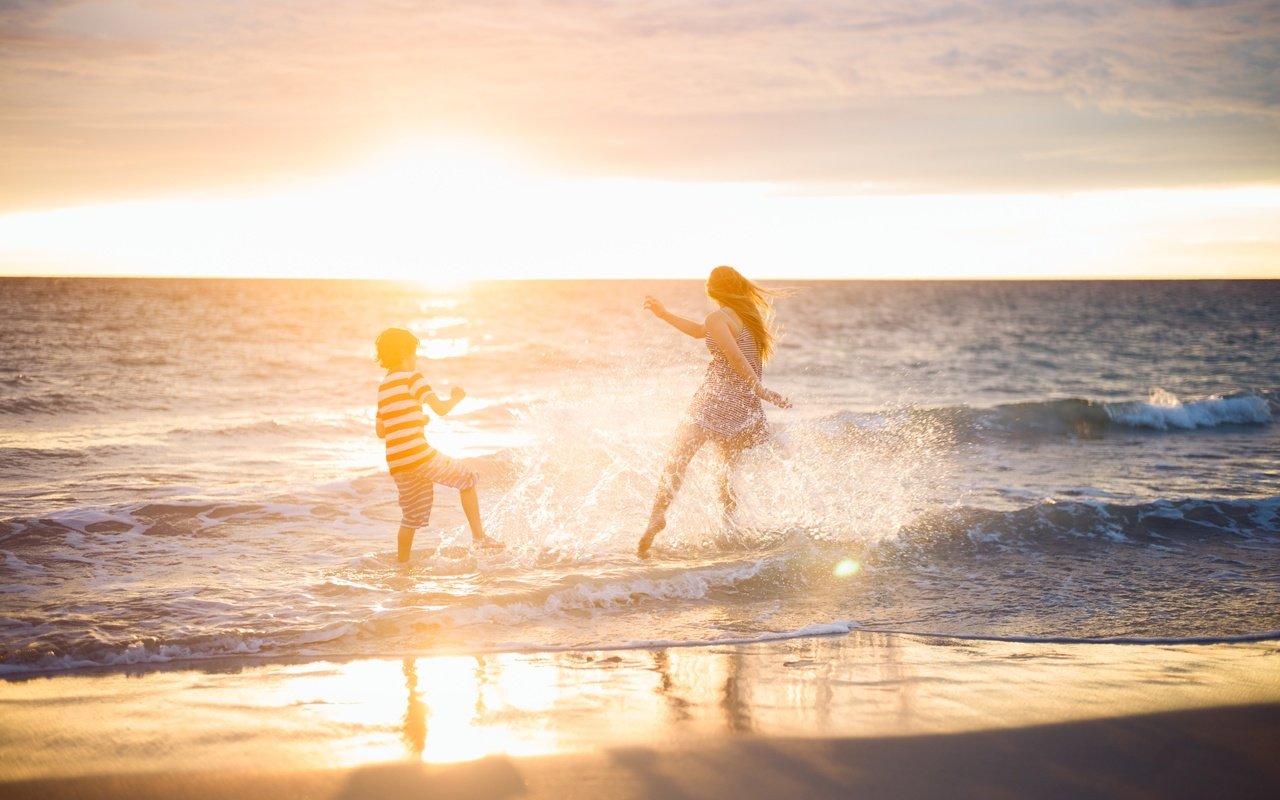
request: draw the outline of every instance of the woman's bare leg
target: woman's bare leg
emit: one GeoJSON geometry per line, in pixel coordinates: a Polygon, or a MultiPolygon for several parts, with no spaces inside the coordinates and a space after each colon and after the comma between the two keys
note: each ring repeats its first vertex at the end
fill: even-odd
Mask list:
{"type": "Polygon", "coordinates": [[[703,429],[695,425],[686,425],[678,430],[675,441],[670,452],[658,487],[646,530],[639,543],[637,553],[642,558],[647,558],[649,550],[655,537],[666,525],[665,515],[681,485],[684,474],[690,461],[707,439],[707,434],[703,429]]]}
{"type": "Polygon", "coordinates": [[[722,461],[719,479],[719,490],[724,518],[728,521],[737,509],[737,500],[733,487],[733,477],[744,451],[743,447],[733,441],[721,442],[718,448],[722,461]]]}

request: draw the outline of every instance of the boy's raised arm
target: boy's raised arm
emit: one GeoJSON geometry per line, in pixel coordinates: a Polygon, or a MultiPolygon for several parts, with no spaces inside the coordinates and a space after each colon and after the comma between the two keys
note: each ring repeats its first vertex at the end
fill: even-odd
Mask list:
{"type": "Polygon", "coordinates": [[[446,400],[442,400],[433,392],[429,394],[424,398],[424,402],[436,413],[442,417],[452,411],[465,396],[465,391],[456,386],[451,389],[450,399],[446,400]]]}

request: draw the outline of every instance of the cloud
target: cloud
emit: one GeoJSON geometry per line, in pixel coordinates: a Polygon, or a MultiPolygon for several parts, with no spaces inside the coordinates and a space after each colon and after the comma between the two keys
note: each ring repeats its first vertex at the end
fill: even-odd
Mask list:
{"type": "Polygon", "coordinates": [[[364,0],[201,3],[194,0],[124,0],[40,3],[6,1],[0,4],[0,174],[8,207],[304,172],[386,137],[437,130],[473,132],[535,148],[584,171],[663,177],[894,186],[940,190],[1097,188],[1280,180],[1280,7],[1272,0],[1079,2],[903,0],[721,0],[609,3],[586,0],[473,0],[467,3],[364,0]]]}

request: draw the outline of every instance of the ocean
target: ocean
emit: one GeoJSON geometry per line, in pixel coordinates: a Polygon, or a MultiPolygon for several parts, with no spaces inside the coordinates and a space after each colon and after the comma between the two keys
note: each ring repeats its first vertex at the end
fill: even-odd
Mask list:
{"type": "Polygon", "coordinates": [[[711,452],[698,455],[649,562],[634,557],[667,447],[708,358],[705,348],[641,310],[646,293],[687,317],[711,310],[699,281],[573,281],[413,284],[387,282],[33,278],[0,280],[0,674],[18,677],[68,669],[199,662],[232,656],[287,661],[354,657],[712,645],[867,630],[964,639],[1072,642],[1221,642],[1280,638],[1280,281],[1124,282],[798,282],[777,307],[782,336],[764,382],[793,399],[793,409],[768,408],[773,439],[749,453],[734,479],[741,507],[728,521],[718,512],[711,452]],[[386,326],[408,326],[421,336],[419,367],[438,390],[464,386],[468,399],[427,429],[433,445],[477,468],[486,528],[509,547],[498,555],[472,555],[455,491],[438,488],[432,526],[419,532],[412,562],[395,564],[396,497],[372,423],[376,388],[373,338],[386,326]]]}

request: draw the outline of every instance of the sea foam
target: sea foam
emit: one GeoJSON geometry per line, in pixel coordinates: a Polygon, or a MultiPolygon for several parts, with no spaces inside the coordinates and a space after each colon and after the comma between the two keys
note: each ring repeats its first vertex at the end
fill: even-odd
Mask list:
{"type": "Polygon", "coordinates": [[[1107,404],[1104,409],[1113,422],[1133,427],[1149,428],[1164,431],[1172,429],[1190,430],[1228,424],[1265,424],[1272,421],[1271,410],[1266,400],[1258,395],[1244,394],[1229,396],[1216,396],[1185,402],[1169,392],[1156,388],[1147,402],[1138,402],[1107,404]]]}

